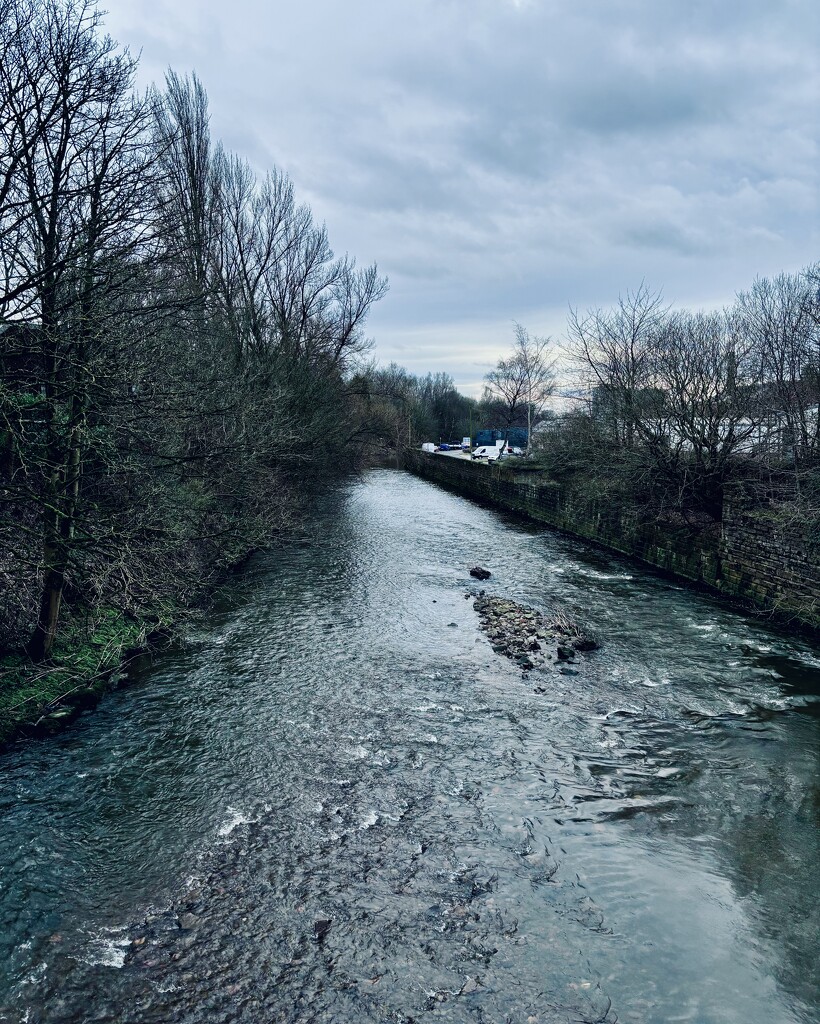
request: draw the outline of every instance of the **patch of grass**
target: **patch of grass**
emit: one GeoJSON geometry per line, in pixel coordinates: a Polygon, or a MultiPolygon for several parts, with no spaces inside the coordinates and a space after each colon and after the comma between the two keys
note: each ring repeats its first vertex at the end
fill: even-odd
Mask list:
{"type": "Polygon", "coordinates": [[[600,643],[596,636],[588,629],[570,616],[566,609],[556,608],[547,618],[550,628],[564,641],[579,651],[591,651],[600,648],[600,643]]]}
{"type": "Polygon", "coordinates": [[[94,704],[109,685],[112,673],[119,666],[126,651],[143,646],[149,633],[169,623],[173,612],[167,608],[145,620],[126,617],[114,608],[100,608],[88,619],[73,619],[65,625],[49,662],[35,664],[22,654],[8,654],[0,658],[0,745],[18,736],[55,731],[85,708],[94,704]]]}

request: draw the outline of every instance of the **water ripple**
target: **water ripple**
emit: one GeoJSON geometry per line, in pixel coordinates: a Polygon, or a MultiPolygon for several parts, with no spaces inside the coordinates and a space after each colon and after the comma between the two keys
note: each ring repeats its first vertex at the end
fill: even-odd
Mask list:
{"type": "Polygon", "coordinates": [[[254,1022],[573,1021],[738,1024],[811,1021],[820,991],[815,885],[818,866],[819,651],[596,549],[483,509],[403,474],[382,470],[325,499],[304,531],[314,542],[257,555],[203,621],[63,737],[6,753],[0,810],[0,1020],[12,1022],[254,1022]],[[587,622],[602,640],[602,651],[526,674],[493,652],[465,595],[477,551],[494,572],[485,589],[547,612],[558,605],[587,622]]]}

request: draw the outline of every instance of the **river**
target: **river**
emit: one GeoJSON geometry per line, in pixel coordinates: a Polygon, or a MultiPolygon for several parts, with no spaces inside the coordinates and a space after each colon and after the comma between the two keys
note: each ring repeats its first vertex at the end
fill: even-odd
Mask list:
{"type": "Polygon", "coordinates": [[[316,503],[302,543],[257,555],[178,644],[139,667],[133,679],[57,738],[14,746],[0,757],[0,1021],[9,1022],[424,1022],[695,1022],[699,1024],[787,1024],[817,1020],[820,986],[817,898],[820,730],[820,649],[586,544],[476,505],[401,472],[372,472],[316,503]],[[485,590],[545,610],[561,606],[598,634],[600,650],[528,673],[494,652],[479,628],[466,569],[478,562],[493,570],[485,590]]]}

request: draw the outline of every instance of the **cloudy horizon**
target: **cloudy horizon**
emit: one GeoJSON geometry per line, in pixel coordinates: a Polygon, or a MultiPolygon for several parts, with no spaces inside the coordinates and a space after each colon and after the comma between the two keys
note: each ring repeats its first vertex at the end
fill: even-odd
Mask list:
{"type": "Polygon", "coordinates": [[[537,334],[563,335],[568,307],[606,306],[643,281],[675,305],[710,308],[727,303],[756,277],[794,270],[818,260],[818,144],[820,5],[808,0],[716,5],[697,0],[675,10],[646,0],[566,4],[552,0],[426,0],[389,6],[370,0],[307,0],[299,7],[238,0],[230,6],[157,0],[109,0],[105,25],[115,39],[141,54],[140,83],[162,83],[166,68],[198,74],[209,93],[213,135],[263,172],[274,164],[291,174],[298,194],[328,226],[331,244],[364,264],[376,262],[390,280],[390,293],[372,312],[367,330],[380,363],[396,361],[415,373],[446,371],[464,393],[477,394],[483,375],[511,343],[513,320],[537,334]]]}

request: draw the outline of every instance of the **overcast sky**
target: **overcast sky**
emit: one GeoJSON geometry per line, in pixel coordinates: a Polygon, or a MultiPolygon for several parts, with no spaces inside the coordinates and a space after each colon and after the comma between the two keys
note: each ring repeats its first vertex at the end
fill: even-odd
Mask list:
{"type": "Polygon", "coordinates": [[[299,194],[326,223],[335,249],[378,264],[392,288],[368,322],[379,362],[397,361],[415,372],[447,370],[466,393],[477,393],[482,376],[511,343],[513,319],[536,333],[562,335],[568,306],[605,306],[644,280],[676,305],[720,306],[757,276],[795,269],[820,259],[818,129],[820,104],[820,0],[345,0],[230,0],[107,0],[107,28],[115,38],[141,53],[142,82],[162,81],[166,67],[198,73],[210,95],[213,134],[263,171],[275,163],[291,174],[299,194]]]}

